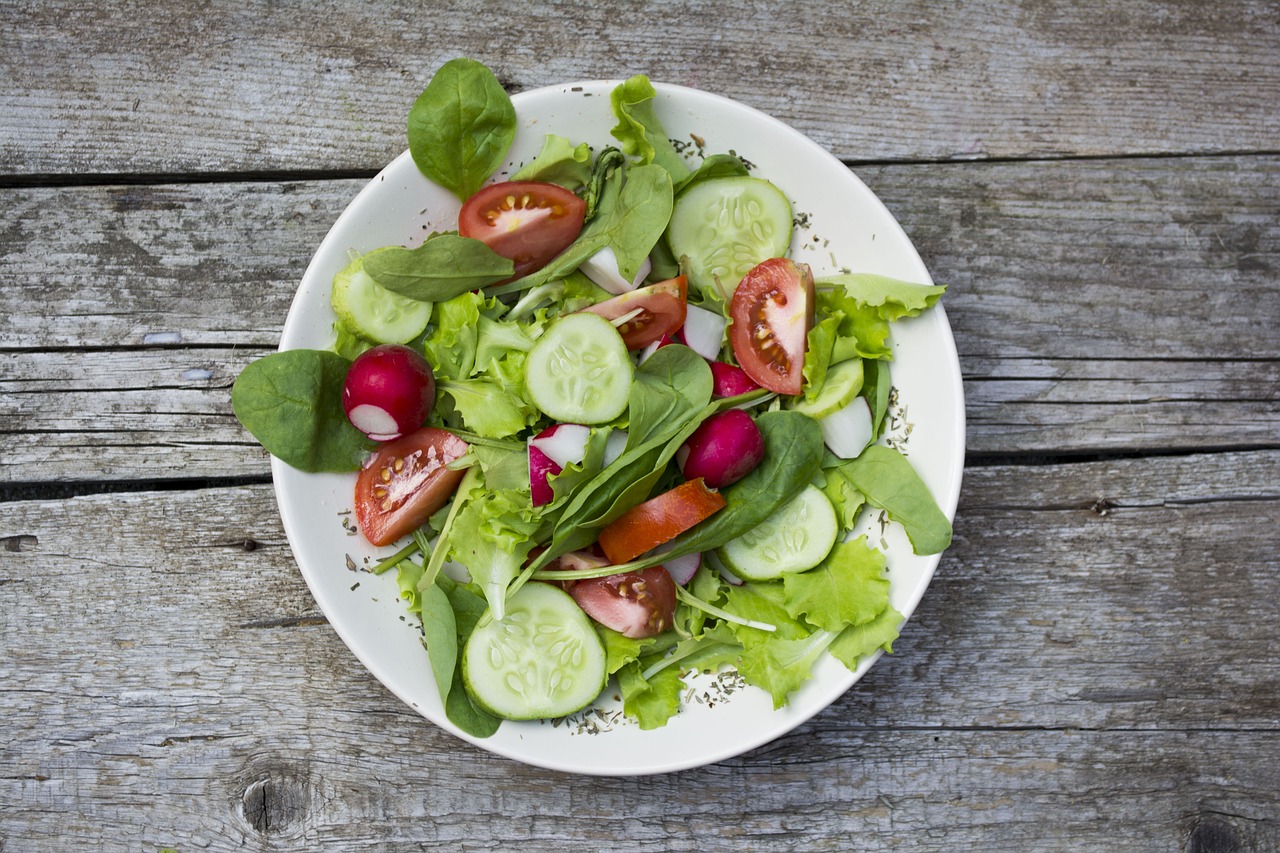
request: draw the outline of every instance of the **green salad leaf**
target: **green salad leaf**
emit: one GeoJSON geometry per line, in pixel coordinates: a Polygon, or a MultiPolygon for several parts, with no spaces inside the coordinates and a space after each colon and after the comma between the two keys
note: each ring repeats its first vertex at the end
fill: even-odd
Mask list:
{"type": "Polygon", "coordinates": [[[480,240],[446,233],[432,235],[414,250],[398,246],[385,247],[364,257],[363,269],[375,282],[387,290],[420,301],[441,302],[508,278],[514,273],[513,261],[499,255],[480,240]]]}
{"type": "Polygon", "coordinates": [[[459,57],[443,64],[416,100],[408,114],[408,139],[411,156],[423,174],[464,201],[484,184],[505,159],[516,132],[516,114],[510,98],[490,69],[474,60],[459,57]]]}
{"type": "Polygon", "coordinates": [[[939,554],[951,544],[952,526],[911,464],[898,450],[881,445],[871,445],[858,457],[841,466],[846,477],[864,495],[869,504],[886,511],[890,519],[902,525],[916,554],[939,554]]]}
{"type": "Polygon", "coordinates": [[[635,75],[611,91],[611,104],[618,123],[612,130],[612,135],[618,140],[624,152],[638,159],[640,164],[656,164],[666,170],[674,181],[679,181],[688,176],[690,170],[666,134],[654,108],[657,91],[645,75],[635,75]]]}

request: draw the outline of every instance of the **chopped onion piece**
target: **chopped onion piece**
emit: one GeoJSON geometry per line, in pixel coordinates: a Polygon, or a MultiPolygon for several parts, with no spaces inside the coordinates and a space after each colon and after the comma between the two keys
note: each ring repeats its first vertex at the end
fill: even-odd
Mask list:
{"type": "Polygon", "coordinates": [[[619,272],[616,255],[610,247],[606,246],[588,259],[579,267],[580,271],[601,287],[612,294],[617,295],[636,289],[649,273],[652,267],[648,258],[645,259],[633,280],[629,282],[619,272]]]}
{"type": "Polygon", "coordinates": [[[825,444],[836,456],[845,459],[852,459],[857,457],[873,439],[870,407],[863,396],[856,396],[849,404],[819,421],[825,444]]]}
{"type": "Polygon", "coordinates": [[[686,310],[686,319],[682,329],[685,344],[709,361],[718,359],[723,342],[727,319],[718,313],[689,304],[686,310]]]}

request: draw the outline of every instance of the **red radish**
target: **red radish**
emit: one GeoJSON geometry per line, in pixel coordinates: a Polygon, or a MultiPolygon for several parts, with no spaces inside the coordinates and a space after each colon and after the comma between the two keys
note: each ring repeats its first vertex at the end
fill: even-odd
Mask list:
{"type": "Polygon", "coordinates": [[[747,413],[739,409],[730,409],[709,416],[694,432],[676,454],[677,462],[686,479],[703,478],[709,487],[722,488],[740,480],[760,463],[764,455],[764,442],[758,427],[747,413]]]}
{"type": "Polygon", "coordinates": [[[676,586],[666,568],[659,566],[637,571],[628,572],[601,578],[579,581],[568,591],[586,614],[600,624],[633,639],[640,639],[657,635],[671,627],[676,603],[676,586]]]}
{"type": "Polygon", "coordinates": [[[688,305],[686,309],[686,319],[680,333],[684,343],[709,361],[717,359],[722,347],[727,320],[723,315],[694,305],[688,305]]]}
{"type": "Polygon", "coordinates": [[[725,362],[713,361],[710,363],[713,379],[713,396],[718,397],[732,397],[758,390],[760,386],[756,383],[740,368],[725,362]]]}
{"type": "Polygon", "coordinates": [[[561,469],[571,463],[581,463],[585,455],[586,446],[591,432],[589,427],[577,424],[554,424],[530,439],[530,447],[536,447],[561,469]]]}
{"type": "Polygon", "coordinates": [[[554,499],[554,492],[548,480],[549,476],[561,473],[562,467],[556,464],[544,453],[531,443],[528,449],[529,471],[532,501],[532,505],[536,507],[549,503],[554,499]]]}
{"type": "Polygon", "coordinates": [[[436,386],[431,366],[423,356],[403,345],[380,345],[367,350],[353,361],[345,378],[342,397],[343,409],[351,423],[364,434],[376,441],[391,441],[416,430],[424,424],[434,405],[436,386]]]}
{"type": "Polygon", "coordinates": [[[691,581],[701,564],[702,558],[701,553],[694,553],[664,560],[662,564],[667,570],[674,582],[679,586],[685,586],[691,581]]]}

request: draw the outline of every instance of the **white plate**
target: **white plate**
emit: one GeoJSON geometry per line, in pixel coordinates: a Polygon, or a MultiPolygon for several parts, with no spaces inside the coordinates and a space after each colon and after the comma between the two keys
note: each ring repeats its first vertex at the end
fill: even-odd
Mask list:
{"type": "MultiPolygon", "coordinates": [[[[611,689],[601,699],[600,710],[557,725],[547,722],[503,723],[495,736],[481,740],[462,733],[444,716],[415,619],[407,619],[391,573],[380,576],[350,571],[348,559],[363,567],[395,549],[374,549],[354,534],[349,514],[354,476],[304,474],[273,459],[273,476],[284,527],[301,571],[323,613],[363,665],[390,690],[433,723],[489,751],[541,767],[595,775],[635,775],[673,771],[713,763],[760,746],[792,730],[839,698],[875,661],[866,659],[855,673],[827,656],[785,709],[775,711],[765,691],[743,686],[727,695],[705,677],[692,685],[684,709],[663,728],[646,732],[622,718],[611,689]]],[[[790,196],[801,222],[792,242],[793,257],[811,264],[818,275],[845,268],[931,284],[927,270],[902,229],[876,196],[836,158],[790,127],[738,102],[684,87],[656,84],[658,113],[673,140],[702,139],[706,154],[735,151],[790,196]]],[[[353,251],[364,252],[389,244],[416,245],[430,232],[455,229],[458,200],[420,174],[407,152],[394,160],[357,195],[326,236],[305,274],[284,327],[280,349],[329,347],[332,341],[331,281],[353,251]]],[[[905,448],[948,518],[955,514],[964,458],[964,418],[960,370],[949,325],[940,305],[918,317],[894,324],[892,376],[899,391],[900,413],[914,426],[905,448]]],[[[513,96],[520,126],[508,160],[513,169],[539,152],[546,132],[600,147],[614,143],[608,94],[618,81],[593,81],[542,88],[513,96]]],[[[940,558],[914,556],[902,532],[891,524],[887,532],[891,605],[909,617],[922,596],[940,558]]]]}

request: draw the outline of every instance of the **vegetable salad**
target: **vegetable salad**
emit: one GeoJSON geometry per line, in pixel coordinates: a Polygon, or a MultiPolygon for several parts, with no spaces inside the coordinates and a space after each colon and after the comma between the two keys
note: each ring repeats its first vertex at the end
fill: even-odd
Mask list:
{"type": "Polygon", "coordinates": [[[448,718],[469,734],[487,737],[506,719],[556,718],[586,708],[615,679],[627,714],[643,728],[658,728],[679,712],[685,673],[731,667],[781,707],[827,653],[852,669],[878,649],[890,650],[903,617],[890,606],[886,555],[854,530],[862,513],[878,510],[903,527],[916,554],[938,553],[950,545],[951,525],[905,456],[882,439],[892,390],[889,327],[932,306],[946,289],[861,273],[819,273],[788,257],[795,214],[785,192],[732,152],[687,158],[664,133],[652,84],[636,75],[612,91],[615,146],[547,135],[541,153],[510,176],[498,176],[515,134],[517,112],[490,70],[461,58],[442,66],[409,112],[408,145],[418,169],[463,202],[456,230],[432,234],[415,249],[391,244],[354,257],[334,278],[335,337],[331,349],[276,352],[245,367],[231,393],[236,416],[270,453],[302,471],[351,471],[356,522],[371,544],[397,548],[373,570],[394,572],[408,609],[420,617],[430,665],[448,718]]]}

